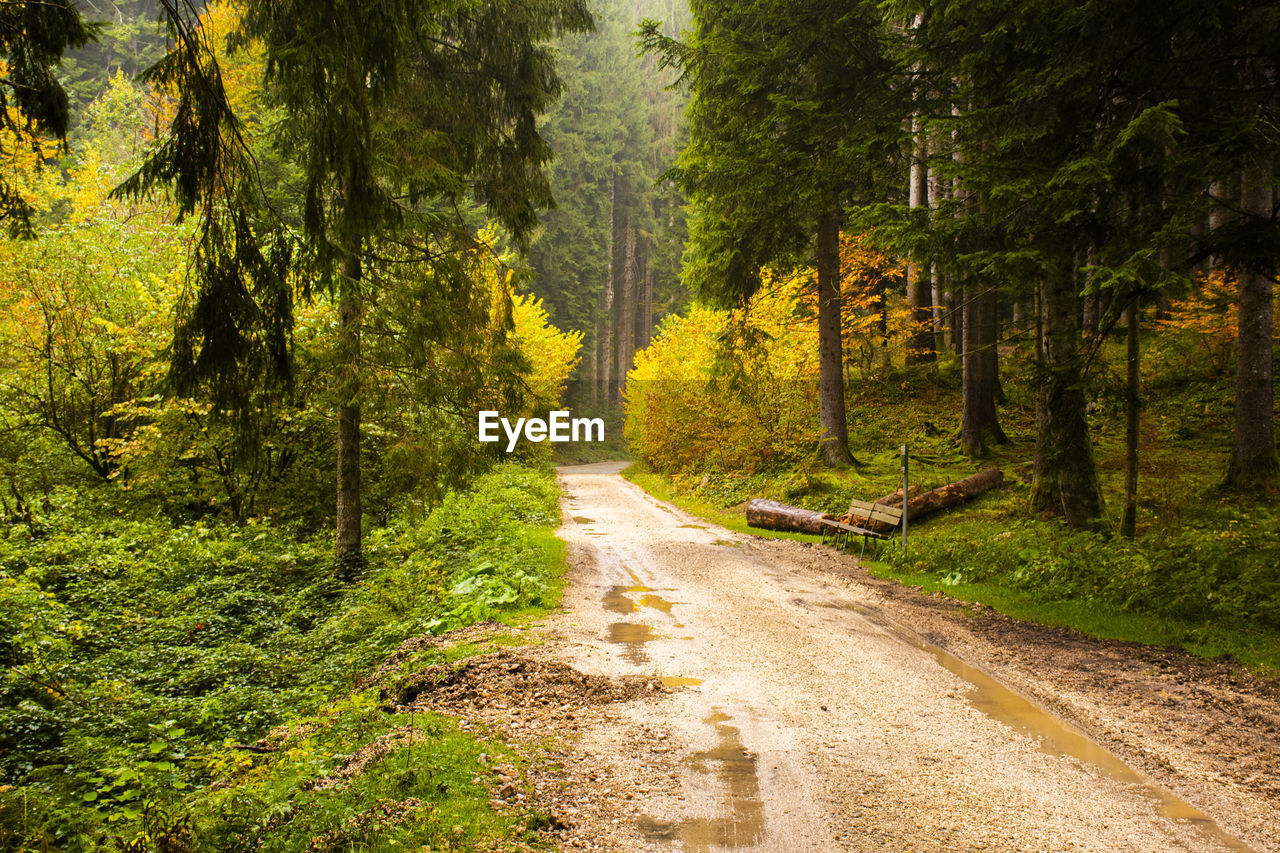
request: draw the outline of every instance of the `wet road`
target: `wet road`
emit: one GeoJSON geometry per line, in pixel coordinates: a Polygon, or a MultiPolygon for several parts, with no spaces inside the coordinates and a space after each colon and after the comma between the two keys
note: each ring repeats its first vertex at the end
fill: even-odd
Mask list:
{"type": "Polygon", "coordinates": [[[884,617],[866,597],[752,552],[751,539],[706,524],[654,499],[617,475],[618,464],[561,468],[565,518],[561,535],[570,546],[572,570],[563,613],[552,627],[567,639],[558,653],[584,672],[655,675],[676,689],[672,695],[633,709],[630,716],[581,747],[613,773],[607,795],[629,803],[607,830],[624,849],[706,851],[728,849],[771,851],[869,850],[1248,850],[1202,813],[1154,785],[1105,750],[1012,690],[884,617]],[[670,778],[665,787],[652,782],[658,771],[670,778]]]}

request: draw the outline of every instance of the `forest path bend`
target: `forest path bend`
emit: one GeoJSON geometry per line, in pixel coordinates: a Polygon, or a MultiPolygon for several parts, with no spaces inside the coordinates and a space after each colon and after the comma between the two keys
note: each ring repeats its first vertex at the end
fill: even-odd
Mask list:
{"type": "Polygon", "coordinates": [[[767,560],[754,551],[751,540],[687,515],[619,477],[620,463],[561,468],[563,524],[560,534],[569,546],[571,570],[562,613],[552,620],[549,652],[585,672],[613,675],[643,674],[662,678],[675,692],[619,707],[587,728],[571,747],[577,774],[592,794],[577,812],[573,847],[655,851],[988,850],[1193,851],[1247,849],[1203,815],[1142,778],[1095,744],[979,671],[914,636],[876,611],[871,596],[784,564],[775,549],[767,560]]]}

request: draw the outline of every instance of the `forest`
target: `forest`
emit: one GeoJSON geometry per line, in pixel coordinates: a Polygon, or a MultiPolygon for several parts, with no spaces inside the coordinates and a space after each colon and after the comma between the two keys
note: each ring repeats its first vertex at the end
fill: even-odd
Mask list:
{"type": "Polygon", "coordinates": [[[1280,9],[1266,2],[830,2],[810,0],[470,0],[458,3],[141,0],[0,0],[0,848],[27,851],[550,849],[551,818],[534,803],[494,805],[495,758],[523,770],[529,756],[448,716],[387,705],[414,672],[475,653],[428,640],[493,619],[521,627],[556,610],[567,581],[556,464],[627,458],[627,478],[681,508],[738,531],[746,501],[759,496],[836,514],[902,487],[899,447],[908,446],[912,490],[934,488],[992,466],[1004,471],[1003,488],[920,525],[867,560],[872,574],[1039,622],[1236,663],[1266,680],[1280,674],[1280,461],[1275,442],[1275,279],[1280,248],[1280,9]],[[479,442],[477,412],[539,418],[559,408],[607,422],[605,446],[479,442]],[[353,753],[378,749],[378,772],[344,775],[353,753]]]}

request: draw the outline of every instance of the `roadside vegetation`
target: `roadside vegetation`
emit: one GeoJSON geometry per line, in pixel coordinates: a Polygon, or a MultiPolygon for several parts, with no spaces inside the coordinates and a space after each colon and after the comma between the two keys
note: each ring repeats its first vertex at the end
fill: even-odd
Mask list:
{"type": "Polygon", "coordinates": [[[1041,618],[1276,667],[1280,620],[1280,461],[1275,440],[1276,274],[1280,237],[1276,212],[1279,17],[1258,0],[1151,8],[1141,3],[850,3],[835,17],[825,5],[794,0],[709,1],[695,5],[693,25],[676,36],[647,21],[640,37],[650,56],[681,74],[690,139],[669,175],[689,199],[689,234],[682,277],[698,301],[683,317],[668,319],[627,378],[627,435],[634,453],[678,492],[726,509],[756,495],[841,515],[852,497],[871,502],[900,488],[899,446],[910,445],[912,482],[931,489],[998,464],[1005,489],[920,524],[905,551],[885,548],[878,571],[1041,618]]]}
{"type": "MultiPolygon", "coordinates": [[[[1033,334],[1008,321],[1003,334],[1001,419],[1009,440],[976,461],[959,444],[960,359],[942,346],[937,364],[904,366],[905,306],[900,295],[887,302],[885,336],[849,335],[848,423],[856,466],[832,470],[819,456],[812,367],[813,314],[799,289],[769,288],[746,311],[760,333],[751,358],[724,359],[725,342],[744,315],[702,308],[668,321],[654,346],[640,355],[628,394],[628,434],[641,460],[626,475],[659,496],[732,529],[747,531],[741,510],[748,499],[762,497],[840,515],[853,499],[874,500],[901,488],[900,445],[909,445],[912,487],[929,490],[993,465],[1005,471],[1004,488],[909,526],[907,553],[894,544],[868,552],[871,572],[1047,624],[1074,627],[1100,636],[1179,646],[1209,657],[1226,655],[1280,673],[1280,512],[1273,500],[1244,498],[1223,484],[1233,393],[1233,329],[1228,290],[1211,283],[1166,307],[1163,319],[1144,328],[1140,485],[1136,537],[1119,536],[1125,478],[1124,347],[1121,332],[1100,341],[1089,401],[1089,428],[1097,455],[1106,516],[1099,530],[1077,530],[1030,507],[1036,430],[1033,334]]],[[[866,306],[875,282],[846,264],[846,305],[866,306]]],[[[880,323],[879,311],[854,308],[857,323],[880,323]]],[[[754,534],[817,541],[815,536],[750,530],[754,534]]]]}
{"type": "MultiPolygon", "coordinates": [[[[275,135],[285,124],[280,91],[268,92],[261,34],[229,53],[224,39],[244,23],[244,4],[200,5],[199,33],[220,65],[221,108],[237,111],[206,126],[240,168],[253,156],[255,188],[271,198],[221,196],[239,177],[224,174],[176,207],[162,186],[123,198],[112,192],[165,149],[167,124],[182,112],[179,77],[208,72],[191,66],[140,82],[131,75],[165,56],[155,2],[119,3],[120,21],[64,69],[68,99],[57,82],[58,27],[72,48],[87,34],[74,4],[55,2],[0,17],[0,67],[33,63],[0,81],[0,464],[0,850],[78,851],[518,849],[542,819],[525,807],[494,807],[495,765],[520,765],[501,742],[445,716],[400,712],[379,694],[395,678],[475,651],[432,646],[428,638],[487,619],[519,623],[555,602],[563,566],[557,491],[545,443],[505,455],[475,441],[476,410],[495,407],[516,418],[555,409],[579,357],[581,335],[555,329],[538,299],[523,294],[512,232],[461,198],[397,198],[379,214],[417,229],[368,228],[352,259],[365,277],[360,311],[350,312],[350,265],[335,278],[332,234],[306,232],[298,148],[275,135]],[[27,44],[33,14],[51,34],[36,49],[27,44]],[[41,96],[12,96],[12,80],[40,82],[41,96]],[[375,676],[406,641],[417,650],[375,676]],[[334,524],[339,503],[346,507],[343,547],[334,524]]],[[[507,103],[501,120],[538,113],[541,89],[507,103]]],[[[512,151],[523,177],[538,183],[539,153],[512,151]]],[[[466,187],[469,163],[454,160],[449,188],[466,187]]],[[[529,187],[512,186],[505,202],[525,209],[529,187]]],[[[536,52],[520,34],[502,33],[494,41],[536,52]]],[[[384,131],[396,119],[383,110],[366,118],[384,131]]],[[[196,166],[235,170],[225,159],[196,166]]]]}
{"type": "Polygon", "coordinates": [[[56,488],[36,534],[14,527],[0,544],[0,614],[6,670],[0,690],[0,845],[9,850],[153,850],[237,850],[261,840],[263,850],[306,850],[316,837],[328,839],[319,849],[393,849],[397,843],[452,850],[519,836],[539,819],[534,814],[498,814],[488,806],[491,769],[476,760],[482,752],[496,758],[505,748],[436,715],[387,715],[378,696],[386,680],[467,652],[428,652],[412,656],[380,681],[368,676],[407,640],[493,619],[515,622],[542,612],[557,599],[564,554],[553,529],[559,524],[558,491],[546,466],[501,464],[432,510],[408,501],[390,522],[368,532],[369,569],[355,585],[334,579],[330,540],[260,521],[242,525],[213,520],[175,526],[163,513],[140,511],[106,487],[79,494],[56,488]],[[370,771],[331,786],[314,784],[388,731],[402,733],[370,771]]]}

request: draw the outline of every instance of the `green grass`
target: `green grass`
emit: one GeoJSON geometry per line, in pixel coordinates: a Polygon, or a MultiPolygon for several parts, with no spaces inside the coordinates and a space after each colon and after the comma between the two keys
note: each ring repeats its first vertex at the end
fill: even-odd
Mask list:
{"type": "Polygon", "coordinates": [[[1054,627],[1070,628],[1095,637],[1167,647],[1179,647],[1205,658],[1217,658],[1228,655],[1264,676],[1280,677],[1280,635],[1267,632],[1254,632],[1212,623],[1199,623],[1126,611],[1117,607],[1079,600],[1041,600],[1032,594],[995,583],[967,582],[950,583],[934,574],[896,570],[883,561],[871,561],[865,564],[873,576],[918,588],[925,593],[940,592],[957,600],[985,605],[1010,617],[1054,627]]]}
{"type": "MultiPolygon", "coordinates": [[[[553,471],[509,464],[497,467],[427,517],[406,515],[366,536],[367,570],[356,584],[335,582],[326,541],[298,541],[271,525],[173,527],[164,518],[123,519],[77,495],[45,520],[47,536],[0,539],[0,618],[15,665],[0,673],[0,849],[98,850],[113,839],[168,834],[165,851],[243,849],[242,841],[262,839],[262,850],[306,850],[313,836],[327,839],[325,849],[511,849],[544,819],[530,811],[494,812],[484,783],[493,774],[477,757],[505,752],[500,744],[460,730],[447,718],[412,715],[426,742],[396,750],[351,784],[330,789],[310,786],[356,749],[410,720],[383,710],[377,689],[353,688],[408,638],[494,619],[521,628],[546,615],[561,599],[567,548],[554,534],[560,518],[553,471]],[[229,745],[253,743],[282,724],[302,733],[267,755],[229,745]],[[382,807],[414,797],[429,805],[400,821],[382,807]],[[45,689],[22,673],[36,673],[56,689],[45,689]]],[[[396,677],[487,650],[483,644],[422,651],[402,664],[396,677]]],[[[498,644],[530,642],[519,629],[498,644]]],[[[149,843],[127,851],[159,850],[149,843]]]]}

